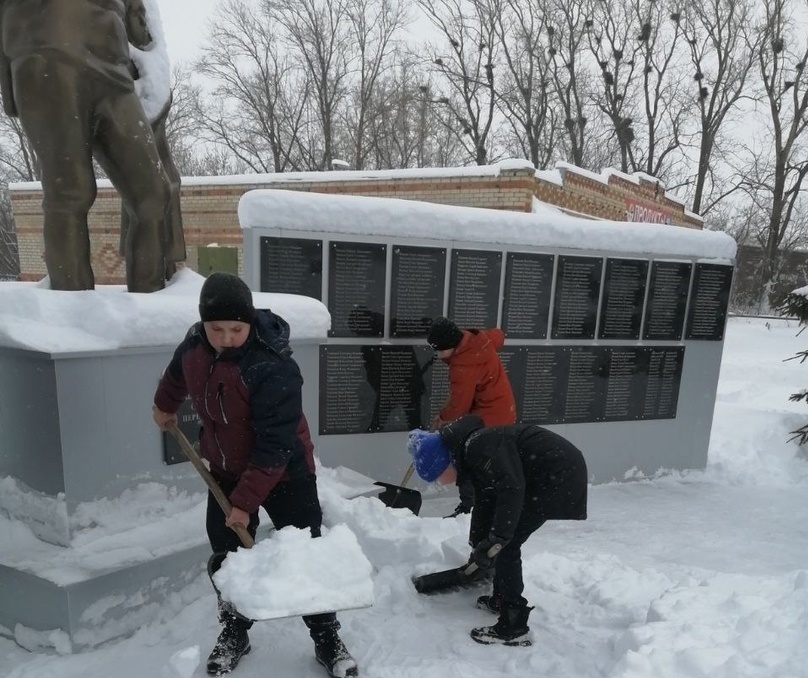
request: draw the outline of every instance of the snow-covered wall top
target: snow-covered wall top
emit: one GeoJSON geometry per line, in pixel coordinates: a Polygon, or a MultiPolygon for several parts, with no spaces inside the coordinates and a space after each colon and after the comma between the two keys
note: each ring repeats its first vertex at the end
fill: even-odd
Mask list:
{"type": "MultiPolygon", "coordinates": [[[[176,345],[182,340],[190,326],[199,320],[198,297],[204,278],[190,269],[181,269],[163,290],[149,294],[129,293],[124,286],[99,286],[95,290],[74,292],[49,290],[46,283],[0,283],[0,347],[23,349],[58,355],[143,347],[176,345]]],[[[325,339],[331,321],[327,309],[320,301],[307,297],[285,294],[253,293],[256,308],[270,308],[289,322],[292,340],[325,339]]]]}
{"type": "MultiPolygon", "coordinates": [[[[568,173],[574,173],[605,185],[609,185],[609,177],[616,176],[638,185],[641,176],[651,182],[659,180],[642,173],[629,175],[610,168],[597,173],[563,162],[557,162],[555,169],[535,170],[529,161],[522,159],[507,159],[494,164],[481,166],[426,168],[414,168],[383,170],[318,171],[231,175],[183,177],[181,182],[186,186],[236,185],[251,185],[287,183],[292,184],[300,183],[357,182],[380,182],[398,179],[414,179],[476,177],[499,177],[503,171],[532,170],[537,179],[563,187],[563,176],[568,173]]],[[[19,182],[8,185],[11,191],[39,190],[41,186],[39,182],[19,182]]],[[[97,180],[100,188],[112,188],[109,180],[97,180]]],[[[681,204],[685,201],[666,192],[666,197],[681,204]]],[[[684,209],[685,215],[700,221],[700,216],[684,209]]],[[[660,189],[665,186],[659,182],[660,189]]]]}
{"type": "Polygon", "coordinates": [[[283,190],[259,189],[245,193],[239,203],[239,221],[242,228],[276,228],[300,231],[320,231],[371,236],[467,241],[506,246],[527,246],[625,253],[649,256],[677,256],[727,260],[735,260],[736,242],[727,234],[668,225],[590,220],[544,210],[538,213],[521,213],[384,198],[333,195],[283,190]]]}

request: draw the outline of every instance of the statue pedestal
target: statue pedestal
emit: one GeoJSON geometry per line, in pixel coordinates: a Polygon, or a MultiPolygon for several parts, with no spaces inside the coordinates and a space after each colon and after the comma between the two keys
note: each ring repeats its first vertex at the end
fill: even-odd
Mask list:
{"type": "Polygon", "coordinates": [[[56,355],[6,348],[0,350],[0,428],[3,432],[0,447],[0,511],[27,527],[31,534],[12,539],[0,552],[0,631],[16,634],[18,624],[36,631],[51,631],[50,640],[59,651],[82,649],[131,632],[147,619],[144,611],[203,572],[209,551],[201,508],[205,488],[189,463],[167,465],[164,460],[162,435],[151,420],[151,401],[158,377],[170,358],[174,347],[151,347],[80,354],[56,355]],[[154,515],[132,515],[132,501],[143,489],[158,500],[154,515]]]}

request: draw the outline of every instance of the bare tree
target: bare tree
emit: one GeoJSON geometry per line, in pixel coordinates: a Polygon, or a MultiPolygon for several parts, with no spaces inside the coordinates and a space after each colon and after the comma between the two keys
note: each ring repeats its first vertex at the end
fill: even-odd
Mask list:
{"type": "Polygon", "coordinates": [[[15,280],[19,278],[20,266],[15,224],[12,211],[8,183],[15,182],[40,180],[41,173],[39,162],[23,131],[18,118],[13,118],[0,114],[0,280],[15,280]]]}
{"type": "Polygon", "coordinates": [[[758,38],[749,30],[753,17],[753,0],[688,0],[683,10],[673,10],[669,16],[673,22],[683,27],[693,72],[694,92],[699,108],[698,162],[694,179],[692,212],[707,214],[728,195],[737,189],[738,183],[727,189],[718,188],[713,164],[717,144],[732,111],[736,109],[745,92],[758,48],[758,38]]]}
{"type": "Polygon", "coordinates": [[[796,0],[763,0],[763,18],[759,29],[761,40],[750,45],[756,50],[756,61],[762,89],[761,97],[765,111],[765,128],[769,135],[759,147],[750,149],[751,157],[741,177],[741,184],[752,200],[764,210],[768,217],[763,253],[762,274],[763,291],[777,277],[778,255],[787,242],[786,238],[797,220],[795,210],[801,195],[803,182],[808,171],[808,145],[804,134],[808,123],[808,82],[805,75],[805,67],[808,62],[808,40],[796,21],[798,6],[796,0]]]}
{"type": "Polygon", "coordinates": [[[446,116],[450,115],[445,106],[437,105],[432,93],[433,87],[427,74],[422,72],[418,65],[420,58],[404,58],[380,80],[371,118],[369,137],[374,166],[380,168],[401,168],[457,165],[464,161],[464,150],[459,143],[446,116]]]}
{"type": "Polygon", "coordinates": [[[497,83],[497,101],[513,134],[520,155],[529,159],[536,168],[546,168],[556,155],[557,114],[551,103],[551,67],[546,41],[547,16],[538,10],[538,5],[517,0],[475,0],[492,20],[502,53],[502,74],[497,83]]]}
{"type": "Polygon", "coordinates": [[[538,12],[546,25],[548,40],[547,54],[550,60],[550,73],[549,84],[554,95],[553,108],[559,110],[557,115],[562,121],[564,132],[560,139],[565,152],[564,159],[572,164],[585,168],[598,169],[605,164],[609,152],[601,145],[594,143],[593,129],[597,127],[593,120],[599,113],[595,105],[595,81],[584,62],[589,33],[595,23],[588,16],[588,0],[541,0],[537,3],[528,5],[530,13],[538,12]]]}
{"type": "Polygon", "coordinates": [[[685,124],[692,111],[683,96],[684,82],[678,51],[682,38],[679,22],[668,22],[668,2],[648,2],[644,0],[631,0],[631,13],[639,30],[632,38],[637,43],[636,57],[639,61],[639,100],[636,105],[642,108],[643,126],[632,171],[641,171],[671,183],[672,168],[681,157],[680,149],[682,145],[685,124]]]}
{"type": "Polygon", "coordinates": [[[444,48],[430,46],[432,69],[445,93],[436,100],[449,109],[451,128],[467,151],[469,158],[478,165],[488,164],[492,154],[491,133],[495,118],[496,102],[494,75],[498,42],[492,19],[485,10],[483,3],[476,4],[462,0],[418,0],[418,4],[445,41],[444,48]]]}
{"type": "Polygon", "coordinates": [[[351,35],[349,29],[348,0],[264,0],[263,4],[269,17],[282,27],[284,39],[298,65],[303,71],[313,98],[313,120],[311,114],[302,121],[307,125],[306,134],[298,138],[300,151],[308,156],[308,163],[312,169],[329,169],[335,157],[336,127],[338,111],[347,91],[350,56],[352,52],[351,35]],[[312,125],[316,120],[318,129],[314,129],[312,125]]]}
{"type": "Polygon", "coordinates": [[[199,106],[197,116],[202,124],[207,139],[228,149],[240,164],[257,172],[283,171],[302,168],[303,161],[297,153],[309,82],[300,75],[280,49],[279,37],[267,12],[253,9],[245,0],[226,0],[217,12],[201,57],[195,65],[196,70],[205,75],[214,83],[210,104],[199,106]]]}
{"type": "Polygon", "coordinates": [[[408,21],[401,4],[396,0],[347,0],[346,11],[356,53],[354,72],[351,85],[351,96],[346,101],[343,111],[346,132],[350,136],[352,150],[352,166],[357,169],[364,168],[370,143],[369,134],[372,116],[377,108],[376,104],[379,94],[379,82],[387,70],[393,67],[392,55],[397,46],[397,38],[408,21]]]}
{"type": "Polygon", "coordinates": [[[593,24],[588,34],[589,48],[601,71],[602,85],[596,98],[598,109],[609,119],[612,132],[608,135],[616,140],[620,158],[620,168],[625,172],[636,165],[633,146],[635,140],[634,115],[630,110],[636,93],[637,84],[634,74],[640,71],[640,44],[632,39],[641,29],[629,5],[630,0],[607,3],[592,0],[589,4],[589,19],[593,24]]]}

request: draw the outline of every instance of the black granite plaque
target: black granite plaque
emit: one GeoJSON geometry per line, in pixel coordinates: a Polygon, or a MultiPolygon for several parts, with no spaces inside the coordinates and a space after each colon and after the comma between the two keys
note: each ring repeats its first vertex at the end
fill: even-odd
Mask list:
{"type": "Polygon", "coordinates": [[[547,331],[554,261],[554,255],[544,254],[508,253],[507,259],[503,308],[502,328],[509,338],[546,339],[547,331]]]}
{"type": "Polygon", "coordinates": [[[624,347],[607,347],[607,375],[604,409],[604,421],[636,420],[643,417],[648,367],[648,349],[636,347],[624,347]]]}
{"type": "Polygon", "coordinates": [[[381,360],[377,396],[371,428],[378,431],[406,431],[426,426],[430,423],[423,418],[422,405],[427,393],[427,383],[425,374],[430,366],[423,351],[414,346],[380,346],[381,360]]]}
{"type": "Polygon", "coordinates": [[[265,292],[297,294],[322,300],[322,244],[320,240],[273,237],[260,237],[260,291],[265,292]]]}
{"type": "Polygon", "coordinates": [[[562,420],[563,423],[587,422],[602,422],[604,414],[604,399],[607,370],[606,347],[572,347],[564,350],[568,352],[568,371],[562,420]]]}
{"type": "Polygon", "coordinates": [[[520,423],[547,425],[563,422],[569,363],[569,350],[561,347],[525,347],[524,366],[524,374],[520,386],[519,407],[520,423]]]}
{"type": "MultiPolygon", "coordinates": [[[[185,399],[177,412],[177,425],[179,429],[194,446],[198,448],[198,439],[201,422],[192,405],[192,400],[190,396],[185,399]]],[[[188,459],[183,452],[173,435],[166,431],[163,434],[163,446],[164,460],[165,464],[170,465],[188,461],[188,459]]]]}
{"type": "Polygon", "coordinates": [[[642,335],[644,340],[677,341],[681,340],[682,336],[692,264],[687,262],[654,261],[651,267],[651,277],[642,335]]]}
{"type": "Polygon", "coordinates": [[[656,419],[675,418],[677,413],[678,397],[685,351],[684,347],[660,347],[641,349],[647,353],[647,383],[643,400],[641,419],[656,419]]]}
{"type": "Polygon", "coordinates": [[[446,250],[441,248],[394,246],[392,254],[391,311],[391,337],[425,337],[431,322],[437,317],[443,315],[444,286],[446,263],[446,250]]]}
{"type": "Polygon", "coordinates": [[[552,339],[594,339],[602,268],[603,262],[602,258],[568,256],[559,256],[557,273],[552,328],[552,339]]]}
{"type": "Polygon", "coordinates": [[[329,337],[381,337],[384,333],[386,258],[386,244],[346,242],[331,242],[330,247],[328,292],[328,307],[332,320],[329,337]]]}
{"type": "Polygon", "coordinates": [[[639,340],[649,261],[645,260],[607,258],[603,298],[601,306],[598,336],[603,339],[639,340]]]}
{"type": "Polygon", "coordinates": [[[461,327],[491,328],[497,325],[502,258],[501,252],[474,250],[452,250],[452,257],[448,315],[461,327]]]}
{"type": "Polygon", "coordinates": [[[320,345],[319,430],[320,435],[363,433],[378,431],[379,388],[381,377],[382,362],[380,346],[341,345],[320,345]]]}
{"type": "Polygon", "coordinates": [[[685,339],[690,340],[722,340],[725,326],[733,271],[733,266],[696,263],[686,334],[685,339]]]}

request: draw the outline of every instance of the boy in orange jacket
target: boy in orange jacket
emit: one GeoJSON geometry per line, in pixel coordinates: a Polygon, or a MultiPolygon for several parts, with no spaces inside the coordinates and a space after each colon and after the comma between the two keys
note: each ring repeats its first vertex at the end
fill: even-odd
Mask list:
{"type": "MultiPolygon", "coordinates": [[[[436,352],[437,357],[448,365],[449,371],[450,392],[447,401],[432,422],[432,430],[436,430],[442,426],[464,415],[471,414],[479,416],[486,427],[516,424],[516,407],[513,392],[506,372],[497,351],[504,345],[505,336],[499,327],[485,330],[473,329],[461,330],[456,323],[446,317],[439,317],[430,326],[427,336],[428,343],[436,352]]],[[[449,517],[454,517],[462,513],[469,513],[474,502],[474,490],[470,483],[460,481],[458,485],[460,493],[460,504],[449,517]]]]}

